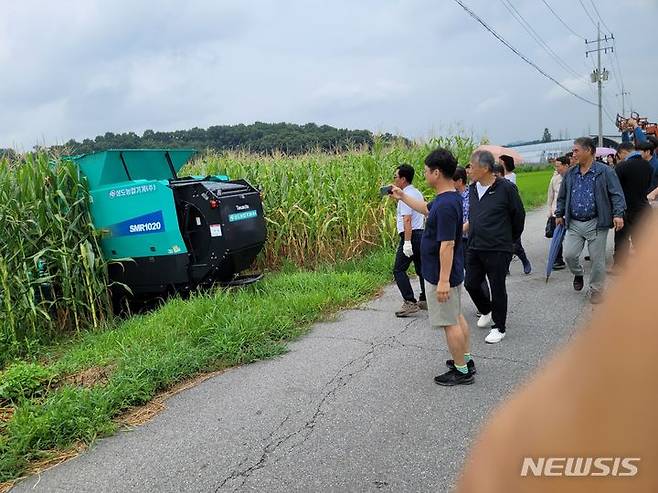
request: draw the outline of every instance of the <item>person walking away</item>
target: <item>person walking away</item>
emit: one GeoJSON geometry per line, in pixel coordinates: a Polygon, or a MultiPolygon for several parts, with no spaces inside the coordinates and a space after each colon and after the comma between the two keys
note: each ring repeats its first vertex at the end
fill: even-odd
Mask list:
{"type": "Polygon", "coordinates": [[[469,241],[466,256],[466,272],[465,287],[478,310],[483,314],[478,321],[478,328],[492,327],[484,342],[492,344],[500,342],[506,336],[507,303],[506,276],[512,256],[514,242],[520,237],[523,231],[525,219],[525,211],[516,186],[503,178],[496,178],[493,173],[496,162],[493,155],[487,151],[475,151],[472,155],[470,161],[474,182],[469,189],[469,241]],[[490,297],[482,290],[482,281],[488,279],[491,292],[490,297]]]}
{"type": "MultiPolygon", "coordinates": [[[[399,241],[393,270],[394,278],[403,299],[402,307],[394,313],[398,317],[406,317],[427,308],[424,283],[421,266],[420,244],[424,226],[424,216],[412,209],[400,200],[397,204],[397,211],[396,222],[399,241]],[[407,271],[412,262],[420,284],[420,294],[417,302],[407,271]]],[[[409,196],[422,200],[422,193],[412,185],[415,172],[414,168],[408,164],[402,164],[394,171],[394,185],[405,191],[409,196]]]]}
{"type": "Polygon", "coordinates": [[[504,173],[503,177],[516,185],[516,175],[514,172],[515,166],[515,162],[513,157],[506,155],[501,155],[499,159],[499,163],[504,167],[504,173]]]}
{"type": "MultiPolygon", "coordinates": [[[[501,155],[498,162],[503,166],[504,172],[503,177],[516,185],[516,175],[514,172],[515,166],[515,162],[513,157],[506,155],[501,155]]],[[[524,274],[528,275],[532,272],[532,267],[530,262],[523,247],[521,237],[519,237],[514,244],[514,253],[522,262],[524,274]]]]}
{"type": "Polygon", "coordinates": [[[626,204],[619,180],[614,170],[594,160],[596,147],[592,139],[585,137],[574,140],[573,155],[578,163],[565,174],[558,195],[556,211],[556,224],[563,224],[567,229],[564,244],[564,258],[574,277],[573,286],[576,291],[581,291],[584,286],[584,271],[579,258],[586,241],[591,259],[590,287],[588,293],[590,302],[594,304],[602,302],[602,292],[606,274],[605,258],[608,230],[614,227],[616,232],[624,228],[624,218],[626,204]]]}
{"type": "Polygon", "coordinates": [[[463,233],[462,198],[454,187],[453,176],[457,167],[457,161],[449,150],[439,148],[431,152],[425,159],[425,177],[427,182],[436,192],[436,196],[430,204],[411,196],[399,187],[393,187],[392,193],[395,198],[428,217],[421,243],[423,277],[426,281],[430,295],[427,300],[429,317],[432,327],[443,329],[452,359],[445,361],[450,370],[434,378],[435,383],[445,386],[472,384],[476,373],[475,364],[470,354],[468,326],[461,310],[461,289],[464,278],[463,253],[462,237],[463,233]]]}
{"type": "MultiPolygon", "coordinates": [[[[569,158],[564,156],[557,158],[554,165],[555,169],[555,173],[552,177],[548,187],[547,202],[549,220],[555,222],[555,212],[557,204],[557,199],[563,176],[569,168],[569,158]]],[[[552,270],[560,270],[564,269],[566,265],[563,259],[563,245],[561,242],[552,270]]]]}
{"type": "Polygon", "coordinates": [[[637,143],[636,151],[628,155],[625,161],[618,164],[615,170],[622,188],[626,203],[626,211],[624,221],[624,228],[615,232],[614,264],[610,274],[618,274],[619,270],[623,268],[629,253],[630,242],[637,227],[644,217],[650,207],[647,197],[651,187],[653,171],[649,163],[654,148],[648,141],[637,143]]]}

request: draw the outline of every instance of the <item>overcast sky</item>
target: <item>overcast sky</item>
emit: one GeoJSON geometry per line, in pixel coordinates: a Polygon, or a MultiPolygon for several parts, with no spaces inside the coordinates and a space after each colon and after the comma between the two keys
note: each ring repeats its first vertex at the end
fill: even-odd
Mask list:
{"type": "MultiPolygon", "coordinates": [[[[555,138],[568,130],[571,137],[597,129],[597,110],[563,91],[522,61],[451,0],[235,0],[142,1],[134,0],[0,0],[0,146],[29,150],[37,143],[49,145],[111,132],[182,129],[259,121],[329,124],[333,126],[395,132],[414,138],[447,133],[460,127],[498,143],[539,138],[547,126],[555,138]]],[[[588,80],[592,60],[584,58],[585,42],[567,30],[541,0],[509,0],[544,41],[580,78],[560,66],[514,19],[501,0],[463,0],[471,8],[521,52],[579,95],[595,102],[595,87],[588,80]]],[[[658,0],[595,0],[599,13],[614,34],[626,91],[630,91],[634,109],[658,120],[658,52],[655,48],[658,0]]],[[[568,0],[546,1],[579,36],[595,38],[595,28],[579,2],[568,0]]],[[[608,54],[602,57],[611,74],[603,93],[611,117],[621,111],[620,82],[608,54]]],[[[613,132],[615,127],[604,116],[604,131],[613,132]]],[[[596,20],[591,0],[582,1],[596,20]]]]}

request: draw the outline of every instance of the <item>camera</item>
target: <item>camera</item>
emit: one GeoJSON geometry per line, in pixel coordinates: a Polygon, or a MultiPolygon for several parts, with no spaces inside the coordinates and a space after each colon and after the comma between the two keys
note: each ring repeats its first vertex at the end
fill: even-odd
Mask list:
{"type": "Polygon", "coordinates": [[[392,194],[392,186],[390,185],[386,185],[388,186],[382,186],[380,189],[380,194],[381,196],[390,195],[392,194]]]}

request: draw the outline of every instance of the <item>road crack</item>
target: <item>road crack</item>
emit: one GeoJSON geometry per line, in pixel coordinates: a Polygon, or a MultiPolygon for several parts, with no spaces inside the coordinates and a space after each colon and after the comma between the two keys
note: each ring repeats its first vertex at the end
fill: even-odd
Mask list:
{"type": "MultiPolygon", "coordinates": [[[[290,413],[262,440],[266,443],[262,450],[259,458],[249,466],[245,467],[249,460],[248,458],[243,459],[231,473],[222,480],[216,488],[215,493],[219,491],[235,481],[240,481],[240,484],[234,487],[234,492],[243,487],[251,475],[258,470],[263,468],[270,462],[270,458],[283,446],[289,442],[293,442],[287,450],[286,454],[303,445],[310,437],[318,422],[326,413],[327,403],[342,389],[349,385],[356,376],[368,370],[376,356],[377,350],[381,348],[396,348],[394,344],[400,336],[406,332],[418,319],[410,319],[399,332],[378,342],[369,342],[353,338],[370,346],[368,350],[343,365],[323,387],[321,396],[314,408],[313,414],[302,424],[293,431],[281,436],[276,436],[290,418],[290,413]]],[[[280,460],[274,460],[274,465],[280,460]]]]}

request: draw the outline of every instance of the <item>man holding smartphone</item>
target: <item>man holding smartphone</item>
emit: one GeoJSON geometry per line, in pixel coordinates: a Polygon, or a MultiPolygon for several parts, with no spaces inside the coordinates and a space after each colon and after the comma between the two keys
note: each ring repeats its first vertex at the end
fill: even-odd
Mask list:
{"type": "MultiPolygon", "coordinates": [[[[393,270],[395,280],[403,299],[402,307],[394,314],[398,317],[407,317],[417,312],[421,309],[427,309],[423,276],[422,278],[420,245],[424,227],[424,216],[401,201],[397,205],[397,231],[400,238],[393,270]],[[420,294],[417,302],[407,272],[412,262],[420,283],[420,294]]],[[[394,185],[402,190],[411,197],[419,200],[423,200],[422,194],[412,184],[415,172],[414,168],[408,164],[401,164],[394,172],[394,185]]]]}

